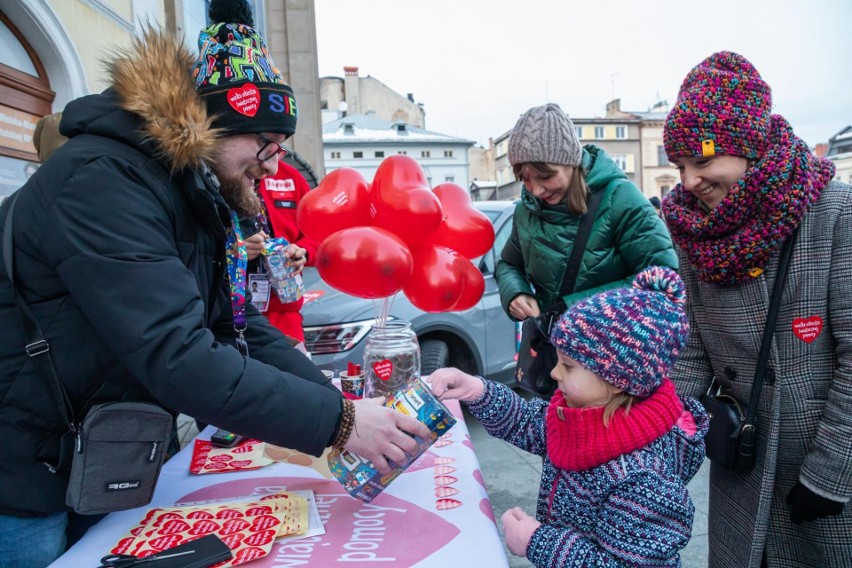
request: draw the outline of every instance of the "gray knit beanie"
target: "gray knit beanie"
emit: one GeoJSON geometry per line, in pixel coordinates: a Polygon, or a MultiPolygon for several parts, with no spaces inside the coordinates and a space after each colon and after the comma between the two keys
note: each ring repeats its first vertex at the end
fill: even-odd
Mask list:
{"type": "Polygon", "coordinates": [[[533,162],[540,162],[577,167],[581,164],[582,149],[573,124],[557,104],[549,103],[528,110],[519,119],[511,133],[508,145],[508,158],[511,165],[533,162]]]}

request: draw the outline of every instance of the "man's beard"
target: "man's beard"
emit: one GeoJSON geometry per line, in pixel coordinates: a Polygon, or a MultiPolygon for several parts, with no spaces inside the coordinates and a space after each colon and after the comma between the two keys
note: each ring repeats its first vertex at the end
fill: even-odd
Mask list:
{"type": "Polygon", "coordinates": [[[261,212],[261,205],[255,190],[246,188],[244,181],[236,181],[218,175],[220,183],[220,191],[226,202],[232,210],[236,211],[240,217],[248,217],[255,216],[261,212]]]}

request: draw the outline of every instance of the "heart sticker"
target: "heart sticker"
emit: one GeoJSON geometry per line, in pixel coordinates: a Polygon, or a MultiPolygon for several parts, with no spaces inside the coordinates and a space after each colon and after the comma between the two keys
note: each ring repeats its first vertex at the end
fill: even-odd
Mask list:
{"type": "Polygon", "coordinates": [[[386,381],[392,376],[393,370],[393,365],[390,360],[384,359],[386,360],[377,361],[373,363],[373,369],[376,374],[381,380],[386,381]]]}
{"type": "Polygon", "coordinates": [[[254,117],[259,109],[260,99],[260,93],[256,86],[251,83],[247,83],[242,86],[229,89],[227,93],[227,100],[231,107],[238,112],[246,116],[254,117]]]}
{"type": "Polygon", "coordinates": [[[798,318],[793,320],[792,326],[794,334],[803,341],[807,343],[813,342],[821,333],[823,325],[823,321],[821,317],[817,316],[812,316],[807,318],[798,318]]]}

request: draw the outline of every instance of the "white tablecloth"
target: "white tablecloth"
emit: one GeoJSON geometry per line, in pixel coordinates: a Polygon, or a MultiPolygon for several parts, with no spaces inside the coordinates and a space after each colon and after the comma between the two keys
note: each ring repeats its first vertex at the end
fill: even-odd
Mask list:
{"type": "MultiPolygon", "coordinates": [[[[134,526],[143,518],[148,508],[234,497],[258,496],[285,490],[312,489],[326,530],[324,535],[275,544],[269,556],[249,563],[251,567],[328,566],[412,566],[425,567],[480,566],[497,567],[508,566],[472,443],[458,403],[451,400],[447,405],[458,419],[457,424],[371,503],[364,503],[348,495],[336,479],[331,477],[324,458],[313,458],[310,466],[283,461],[257,470],[198,475],[189,474],[192,443],[164,465],[152,503],[147,507],[110,514],[91,529],[87,535],[51,566],[58,568],[93,567],[134,526]]],[[[291,461],[305,464],[306,455],[293,453],[291,461]]],[[[198,436],[207,440],[214,430],[208,428],[198,436]]]]}

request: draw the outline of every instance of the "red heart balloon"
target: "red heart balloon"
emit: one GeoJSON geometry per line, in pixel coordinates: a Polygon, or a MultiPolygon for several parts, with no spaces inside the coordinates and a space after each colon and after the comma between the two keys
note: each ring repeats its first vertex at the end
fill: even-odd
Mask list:
{"type": "Polygon", "coordinates": [[[438,228],[442,217],[441,204],[437,197],[430,189],[423,170],[415,160],[406,155],[393,155],[383,160],[378,167],[371,186],[371,225],[383,228],[397,235],[410,246],[419,244],[438,228]]]}
{"type": "Polygon", "coordinates": [[[399,291],[412,274],[412,254],[406,245],[395,235],[383,229],[372,227],[359,226],[340,230],[325,239],[318,249],[316,257],[316,266],[321,277],[331,286],[340,291],[363,298],[375,298],[386,297],[399,291]]]}
{"type": "Polygon", "coordinates": [[[451,249],[429,245],[422,245],[413,252],[414,264],[411,276],[403,287],[403,291],[408,299],[418,308],[427,312],[447,312],[458,301],[462,290],[461,273],[458,262],[464,259],[451,249]]]}
{"type": "Polygon", "coordinates": [[[471,308],[477,304],[483,295],[485,288],[485,282],[482,273],[474,264],[467,260],[460,259],[459,268],[462,284],[462,290],[458,300],[448,311],[463,311],[471,308]]]}
{"type": "Polygon", "coordinates": [[[302,232],[315,239],[321,241],[339,230],[362,225],[370,225],[369,206],[369,185],[360,172],[351,168],[341,168],[328,174],[317,187],[303,196],[297,208],[297,223],[302,232]]]}
{"type": "Polygon", "coordinates": [[[474,208],[468,192],[458,185],[453,183],[442,183],[432,190],[442,204],[443,219],[437,230],[429,237],[428,243],[452,248],[465,257],[470,259],[480,256],[489,250],[493,245],[495,237],[493,225],[486,215],[474,208]]]}

